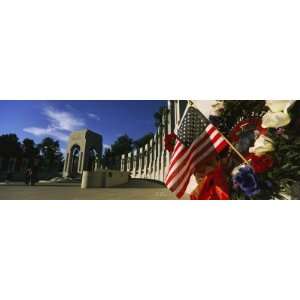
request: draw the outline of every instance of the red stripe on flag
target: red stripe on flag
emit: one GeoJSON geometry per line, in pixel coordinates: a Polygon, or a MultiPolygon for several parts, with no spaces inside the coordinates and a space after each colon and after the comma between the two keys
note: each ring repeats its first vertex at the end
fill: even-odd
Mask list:
{"type": "Polygon", "coordinates": [[[206,148],[202,151],[198,153],[196,153],[197,157],[194,156],[195,159],[191,161],[191,162],[188,166],[187,170],[181,174],[181,177],[177,179],[177,183],[179,183],[179,184],[174,191],[176,193],[180,193],[179,197],[180,199],[183,195],[189,182],[191,176],[195,171],[195,169],[199,163],[201,163],[207,157],[212,154],[215,150],[214,146],[210,143],[207,148],[206,148]]]}
{"type": "MultiPolygon", "coordinates": [[[[209,137],[206,132],[205,134],[201,135],[201,138],[196,140],[196,141],[195,145],[194,143],[189,147],[184,147],[184,149],[176,155],[175,156],[171,158],[171,160],[168,173],[166,177],[165,182],[167,184],[169,183],[170,179],[169,177],[175,172],[174,168],[176,169],[180,166],[188,162],[191,154],[194,151],[199,151],[209,143],[209,137]],[[184,159],[181,161],[180,159],[185,155],[184,159]],[[177,164],[177,166],[174,165],[177,164]]],[[[214,137],[218,134],[218,133],[215,128],[211,130],[211,134],[217,133],[214,137]]]]}
{"type": "Polygon", "coordinates": [[[165,184],[171,191],[176,193],[177,197],[181,198],[184,194],[188,185],[191,176],[194,172],[197,165],[214,152],[218,153],[222,151],[228,144],[220,133],[215,127],[210,124],[200,136],[194,141],[190,147],[185,147],[178,139],[177,141],[171,159],[168,173],[165,180],[165,184]]]}
{"type": "MultiPolygon", "coordinates": [[[[192,150],[186,158],[181,162],[176,165],[173,169],[174,170],[169,170],[172,171],[167,177],[165,182],[167,186],[168,186],[172,179],[181,175],[189,166],[196,155],[200,155],[203,152],[207,151],[212,145],[207,138],[203,147],[199,146],[200,143],[195,145],[192,150]],[[181,170],[177,172],[178,169],[182,169],[181,170]]],[[[221,134],[217,133],[211,141],[213,143],[218,140],[221,136],[221,134]]],[[[179,179],[182,177],[178,178],[179,179]]]]}

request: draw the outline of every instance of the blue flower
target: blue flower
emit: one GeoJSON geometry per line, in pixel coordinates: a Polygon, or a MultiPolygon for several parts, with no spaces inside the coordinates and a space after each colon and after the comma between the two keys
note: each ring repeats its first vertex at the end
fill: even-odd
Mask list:
{"type": "Polygon", "coordinates": [[[270,180],[266,180],[268,181],[265,181],[265,183],[268,188],[272,188],[273,185],[271,181],[270,180]]]}
{"type": "Polygon", "coordinates": [[[256,195],[261,191],[259,186],[257,177],[253,170],[250,166],[246,165],[242,165],[233,171],[233,183],[234,185],[238,185],[241,190],[248,196],[250,197],[256,195]]]}

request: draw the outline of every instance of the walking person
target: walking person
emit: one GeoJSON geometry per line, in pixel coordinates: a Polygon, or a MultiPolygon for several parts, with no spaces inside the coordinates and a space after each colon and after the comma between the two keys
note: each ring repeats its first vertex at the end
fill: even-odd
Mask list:
{"type": "Polygon", "coordinates": [[[32,170],[29,166],[25,171],[25,181],[26,185],[30,185],[28,184],[32,185],[32,170]]]}

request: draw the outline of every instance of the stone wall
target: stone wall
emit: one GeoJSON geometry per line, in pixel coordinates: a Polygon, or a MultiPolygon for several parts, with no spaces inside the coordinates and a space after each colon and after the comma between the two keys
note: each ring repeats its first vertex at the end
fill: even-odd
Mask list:
{"type": "Polygon", "coordinates": [[[134,149],[132,152],[122,155],[121,160],[121,171],[126,171],[130,173],[132,178],[139,178],[156,180],[163,182],[166,174],[170,159],[170,153],[165,149],[164,140],[166,135],[174,131],[174,130],[179,123],[187,105],[187,101],[183,100],[168,100],[168,109],[162,123],[157,130],[153,138],[145,146],[138,149],[134,149]]]}
{"type": "Polygon", "coordinates": [[[83,171],[82,179],[81,184],[81,188],[86,189],[84,188],[108,187],[112,187],[121,185],[127,183],[129,178],[129,172],[122,172],[115,170],[100,170],[96,171],[92,171],[92,172],[87,171],[83,171]]]}

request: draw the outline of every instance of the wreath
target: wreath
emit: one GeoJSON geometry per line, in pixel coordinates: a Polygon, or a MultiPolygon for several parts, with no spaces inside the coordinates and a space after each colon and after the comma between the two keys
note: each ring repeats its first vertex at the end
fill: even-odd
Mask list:
{"type": "Polygon", "coordinates": [[[226,160],[223,160],[223,167],[229,188],[229,199],[287,199],[299,197],[300,193],[300,101],[288,100],[279,101],[219,101],[218,110],[211,115],[210,119],[219,130],[228,137],[233,146],[244,156],[248,163],[241,163],[241,161],[230,149],[226,154],[226,160]]]}

